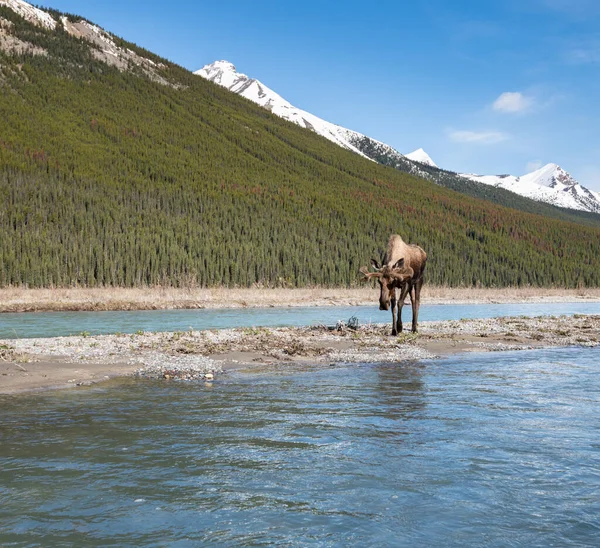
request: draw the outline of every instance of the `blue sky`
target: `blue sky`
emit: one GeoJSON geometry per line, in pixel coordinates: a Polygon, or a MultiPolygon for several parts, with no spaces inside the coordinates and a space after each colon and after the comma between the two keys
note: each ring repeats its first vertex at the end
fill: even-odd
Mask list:
{"type": "Polygon", "coordinates": [[[259,79],[295,105],[325,119],[376,138],[406,153],[422,146],[439,166],[459,172],[520,175],[547,163],[558,163],[587,187],[600,192],[600,0],[498,0],[332,1],[305,0],[301,2],[224,0],[220,1],[56,0],[42,4],[88,18],[108,30],[194,71],[218,59],[230,60],[242,72],[259,79]]]}

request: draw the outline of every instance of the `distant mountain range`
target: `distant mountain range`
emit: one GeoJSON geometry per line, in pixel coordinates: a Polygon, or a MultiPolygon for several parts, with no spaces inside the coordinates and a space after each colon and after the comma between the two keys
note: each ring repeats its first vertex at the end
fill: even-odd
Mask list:
{"type": "Polygon", "coordinates": [[[222,60],[207,65],[194,73],[218,84],[266,108],[274,114],[305,128],[310,129],[340,146],[375,161],[453,188],[462,184],[455,179],[464,179],[506,190],[527,198],[559,207],[595,213],[600,213],[600,194],[584,187],[558,165],[551,163],[531,173],[519,177],[511,175],[492,175],[458,174],[440,169],[422,148],[405,155],[399,152],[389,145],[362,134],[324,120],[308,112],[294,106],[274,91],[258,80],[238,72],[232,63],[222,60]],[[447,184],[448,179],[452,179],[452,184],[447,184]]]}
{"type": "Polygon", "coordinates": [[[600,193],[592,191],[582,186],[568,173],[556,164],[550,163],[533,172],[519,177],[511,175],[488,176],[465,174],[463,176],[475,181],[505,189],[535,200],[567,208],[600,213],[600,193]]]}

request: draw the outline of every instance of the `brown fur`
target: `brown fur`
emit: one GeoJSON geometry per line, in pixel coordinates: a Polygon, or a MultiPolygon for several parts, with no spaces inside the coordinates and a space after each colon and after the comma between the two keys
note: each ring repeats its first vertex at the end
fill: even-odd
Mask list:
{"type": "Polygon", "coordinates": [[[416,245],[406,244],[399,235],[390,235],[384,261],[382,266],[375,260],[371,260],[376,272],[369,272],[364,266],[361,270],[366,279],[377,278],[381,288],[380,297],[380,310],[387,310],[392,307],[392,335],[396,335],[403,330],[403,326],[401,316],[405,298],[410,295],[413,315],[412,322],[412,331],[417,332],[418,314],[420,303],[420,294],[424,279],[424,273],[427,256],[424,250],[416,245]],[[401,290],[397,299],[396,289],[401,290]]]}

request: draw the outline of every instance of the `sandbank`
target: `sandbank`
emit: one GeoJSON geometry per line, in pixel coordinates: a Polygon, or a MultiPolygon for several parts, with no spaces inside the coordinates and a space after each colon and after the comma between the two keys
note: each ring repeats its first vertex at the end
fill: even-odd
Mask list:
{"type": "Polygon", "coordinates": [[[570,316],[529,318],[519,317],[421,322],[419,334],[403,333],[396,337],[390,336],[390,324],[371,324],[352,329],[344,325],[276,328],[246,328],[168,333],[148,333],[127,335],[77,336],[37,339],[18,339],[0,340],[0,394],[13,394],[26,391],[83,386],[105,381],[114,377],[135,375],[174,382],[180,379],[203,379],[212,382],[232,368],[255,371],[259,365],[285,369],[288,364],[301,363],[316,367],[337,363],[358,363],[403,362],[435,358],[459,352],[521,350],[557,346],[581,346],[596,347],[600,345],[600,315],[576,315],[570,316]]]}

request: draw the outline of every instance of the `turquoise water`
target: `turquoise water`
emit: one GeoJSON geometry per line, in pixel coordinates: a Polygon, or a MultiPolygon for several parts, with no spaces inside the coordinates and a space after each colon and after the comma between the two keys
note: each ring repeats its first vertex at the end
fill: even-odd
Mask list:
{"type": "Polygon", "coordinates": [[[447,359],[417,363],[304,368],[230,373],[212,385],[131,380],[92,388],[0,398],[0,544],[4,546],[597,546],[600,535],[600,349],[570,348],[515,352],[459,355],[447,359]]]}
{"type": "MultiPolygon", "coordinates": [[[[339,320],[347,321],[352,315],[358,317],[361,324],[391,322],[391,312],[379,311],[375,302],[372,306],[336,307],[257,308],[239,309],[94,312],[60,312],[0,314],[0,339],[64,336],[84,332],[92,334],[131,333],[141,330],[150,332],[165,331],[178,331],[240,327],[263,326],[267,327],[288,326],[299,326],[317,324],[333,325],[339,320]]],[[[549,303],[541,304],[434,305],[422,305],[419,317],[420,321],[468,318],[485,318],[512,315],[538,316],[545,315],[600,314],[600,303],[549,303]]],[[[405,305],[403,319],[408,323],[412,317],[410,307],[405,305]]]]}

